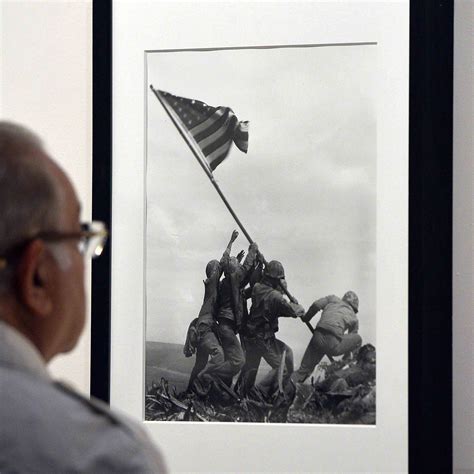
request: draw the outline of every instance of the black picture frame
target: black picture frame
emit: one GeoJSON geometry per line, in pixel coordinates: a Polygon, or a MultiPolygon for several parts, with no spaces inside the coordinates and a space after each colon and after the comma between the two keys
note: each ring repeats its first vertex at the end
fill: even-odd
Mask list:
{"type": "Polygon", "coordinates": [[[424,1],[410,1],[410,27],[409,190],[409,466],[411,472],[452,472],[452,264],[453,128],[453,42],[454,8],[453,1],[424,1]]]}
{"type": "MultiPolygon", "coordinates": [[[[409,154],[409,379],[409,472],[452,472],[452,214],[453,168],[452,164],[453,114],[453,29],[454,9],[453,0],[422,0],[410,2],[409,154]]],[[[112,173],[112,0],[95,0],[93,4],[93,218],[105,221],[111,227],[112,173]]],[[[91,295],[92,309],[91,336],[91,396],[110,402],[110,386],[111,258],[109,245],[101,258],[93,262],[91,295]]]]}
{"type": "MultiPolygon", "coordinates": [[[[93,136],[92,211],[93,219],[105,221],[111,229],[112,205],[112,0],[93,1],[93,59],[93,115],[92,126],[93,136]]],[[[110,369],[111,275],[111,243],[114,236],[110,235],[108,244],[105,248],[100,259],[94,260],[92,264],[91,293],[91,368],[90,389],[91,395],[108,403],[110,402],[110,369]]]]}

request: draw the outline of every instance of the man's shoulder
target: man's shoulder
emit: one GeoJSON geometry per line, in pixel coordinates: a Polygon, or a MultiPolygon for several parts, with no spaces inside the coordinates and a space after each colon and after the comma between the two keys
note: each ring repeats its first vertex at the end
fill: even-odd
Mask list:
{"type": "Polygon", "coordinates": [[[332,294],[324,297],[317,301],[321,302],[323,307],[329,305],[337,305],[344,304],[344,301],[340,298],[337,296],[332,294]]]}
{"type": "Polygon", "coordinates": [[[272,308],[273,311],[277,311],[282,310],[282,307],[286,307],[289,303],[285,299],[281,292],[271,287],[265,295],[264,298],[268,307],[272,308]]]}
{"type": "Polygon", "coordinates": [[[20,418],[24,416],[50,419],[53,412],[56,416],[55,423],[60,424],[66,422],[70,422],[70,418],[74,417],[74,413],[80,412],[84,415],[96,416],[100,410],[94,410],[93,404],[88,403],[87,399],[71,389],[66,389],[62,386],[54,383],[17,370],[1,367],[0,370],[0,379],[2,383],[2,395],[5,401],[9,406],[11,411],[19,411],[16,415],[20,418]]]}
{"type": "Polygon", "coordinates": [[[56,471],[77,469],[90,472],[92,468],[104,472],[120,471],[126,467],[130,469],[137,467],[143,469],[147,466],[146,451],[142,443],[144,435],[138,425],[113,412],[102,402],[88,399],[69,388],[52,383],[27,374],[1,367],[0,372],[0,383],[2,387],[2,408],[0,416],[0,423],[4,429],[6,445],[3,462],[14,459],[26,471],[38,462],[42,462],[45,469],[54,467],[56,471]]]}
{"type": "Polygon", "coordinates": [[[253,292],[259,293],[264,292],[269,292],[276,291],[276,290],[267,284],[262,282],[256,282],[253,287],[253,292]]]}

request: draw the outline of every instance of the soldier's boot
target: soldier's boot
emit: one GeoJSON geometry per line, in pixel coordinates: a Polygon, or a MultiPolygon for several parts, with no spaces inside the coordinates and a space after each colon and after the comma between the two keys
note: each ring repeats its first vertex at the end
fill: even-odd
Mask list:
{"type": "Polygon", "coordinates": [[[240,401],[240,398],[236,392],[219,377],[214,375],[212,382],[212,390],[213,394],[217,399],[219,401],[229,402],[232,401],[240,401]]]}
{"type": "Polygon", "coordinates": [[[247,398],[248,398],[255,401],[263,403],[267,403],[267,400],[264,394],[258,387],[254,385],[254,386],[249,389],[247,393],[247,398]]]}
{"type": "Polygon", "coordinates": [[[209,394],[212,388],[212,384],[213,380],[212,377],[207,374],[203,374],[202,376],[198,376],[194,381],[191,388],[193,392],[201,398],[206,398],[209,394]]]}

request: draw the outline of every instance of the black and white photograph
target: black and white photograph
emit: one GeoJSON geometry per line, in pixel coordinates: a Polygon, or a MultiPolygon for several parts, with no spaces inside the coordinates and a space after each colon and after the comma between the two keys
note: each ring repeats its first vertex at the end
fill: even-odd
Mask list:
{"type": "Polygon", "coordinates": [[[377,45],[373,43],[319,44],[152,51],[146,52],[145,99],[146,120],[145,187],[145,420],[157,421],[376,425],[376,329],[382,314],[376,314],[377,266],[377,115],[377,45]]]}

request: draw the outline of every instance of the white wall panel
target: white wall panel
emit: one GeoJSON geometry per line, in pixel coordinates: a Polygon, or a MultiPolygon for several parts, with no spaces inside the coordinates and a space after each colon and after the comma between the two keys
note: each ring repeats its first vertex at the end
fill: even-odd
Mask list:
{"type": "Polygon", "coordinates": [[[453,218],[454,222],[453,283],[453,335],[454,351],[453,355],[454,413],[454,470],[458,473],[474,473],[474,293],[473,276],[474,260],[473,234],[474,218],[473,210],[474,158],[473,139],[474,129],[473,88],[474,4],[473,0],[455,0],[454,50],[454,197],[453,218]]]}
{"type": "MultiPolygon", "coordinates": [[[[89,219],[91,214],[91,176],[92,62],[92,3],[84,1],[3,1],[0,5],[1,57],[0,102],[2,118],[22,123],[37,132],[45,141],[52,156],[57,159],[73,180],[83,205],[83,219],[89,219]]],[[[89,392],[90,344],[90,328],[89,323],[76,349],[68,355],[58,356],[51,365],[51,370],[55,377],[66,380],[84,392],[89,392]]]]}

